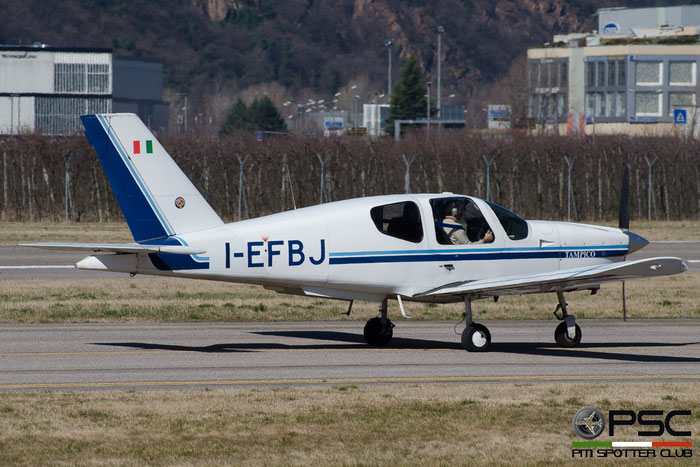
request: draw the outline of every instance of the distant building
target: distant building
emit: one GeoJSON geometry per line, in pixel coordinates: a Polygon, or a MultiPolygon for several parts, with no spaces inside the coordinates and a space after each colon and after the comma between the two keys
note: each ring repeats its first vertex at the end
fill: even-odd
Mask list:
{"type": "Polygon", "coordinates": [[[35,132],[51,135],[77,134],[83,130],[78,117],[83,114],[128,111],[136,113],[154,129],[167,129],[167,107],[162,101],[162,65],[126,59],[114,59],[110,49],[86,48],[63,48],[40,45],[35,46],[0,46],[0,134],[17,134],[21,132],[35,132]]]}
{"type": "Polygon", "coordinates": [[[390,105],[386,104],[363,104],[363,122],[362,126],[366,129],[366,133],[369,137],[374,138],[385,135],[386,123],[389,113],[390,105]]]}
{"type": "Polygon", "coordinates": [[[682,109],[694,116],[697,100],[697,70],[700,57],[700,5],[635,9],[621,8],[602,9],[597,12],[599,25],[598,31],[554,36],[553,42],[542,47],[528,50],[529,117],[537,127],[577,133],[599,133],[656,134],[674,132],[674,110],[682,109]]]}
{"type": "Polygon", "coordinates": [[[344,134],[348,131],[348,112],[340,110],[318,110],[307,112],[303,111],[299,116],[298,123],[303,125],[300,129],[301,134],[309,135],[322,134],[327,137],[332,136],[340,136],[344,134]]]}
{"type": "Polygon", "coordinates": [[[169,113],[168,105],[162,101],[163,91],[162,85],[163,67],[159,62],[120,57],[113,57],[113,75],[112,112],[129,112],[137,114],[150,128],[163,131],[168,129],[169,113]]]}

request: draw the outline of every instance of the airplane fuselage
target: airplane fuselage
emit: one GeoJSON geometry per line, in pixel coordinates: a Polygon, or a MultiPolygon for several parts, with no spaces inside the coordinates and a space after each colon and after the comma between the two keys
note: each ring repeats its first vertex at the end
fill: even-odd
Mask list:
{"type": "Polygon", "coordinates": [[[281,292],[346,299],[380,301],[388,296],[399,295],[409,299],[416,294],[449,283],[489,279],[521,274],[553,272],[564,269],[622,261],[630,248],[630,236],[619,229],[581,224],[543,221],[528,221],[526,231],[517,239],[511,238],[491,206],[482,199],[449,195],[391,195],[335,202],[233,223],[177,237],[181,244],[204,249],[206,253],[199,255],[151,254],[147,255],[127,254],[94,255],[80,262],[77,267],[85,269],[102,269],[140,274],[163,275],[260,284],[281,292]],[[435,217],[435,203],[456,198],[466,198],[475,204],[493,233],[493,241],[489,243],[456,244],[440,242],[440,220],[435,217]],[[380,230],[370,213],[372,208],[413,201],[420,210],[421,238],[408,241],[380,230]]]}

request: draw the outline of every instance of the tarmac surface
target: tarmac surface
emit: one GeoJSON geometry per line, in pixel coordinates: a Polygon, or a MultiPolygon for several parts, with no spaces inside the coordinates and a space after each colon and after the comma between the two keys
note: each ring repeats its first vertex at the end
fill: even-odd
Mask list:
{"type": "Polygon", "coordinates": [[[70,390],[266,386],[272,385],[387,384],[517,382],[700,381],[700,321],[615,321],[579,320],[583,334],[583,343],[575,349],[563,349],[554,344],[555,321],[485,322],[492,334],[492,352],[471,354],[462,349],[454,324],[446,322],[400,322],[394,330],[394,337],[386,348],[372,348],[363,343],[361,322],[193,324],[0,325],[0,390],[70,390]]]}
{"type": "MultiPolygon", "coordinates": [[[[327,384],[390,384],[573,381],[700,381],[700,320],[662,320],[632,321],[578,320],[584,336],[580,347],[565,350],[554,344],[555,321],[551,321],[485,322],[492,334],[492,350],[487,353],[469,353],[463,350],[453,322],[398,322],[391,343],[385,348],[369,348],[362,338],[363,323],[300,323],[0,325],[0,390],[72,390],[327,384]]],[[[65,278],[124,276],[120,274],[79,271],[71,266],[87,255],[40,250],[6,245],[0,247],[0,279],[65,278]]],[[[691,274],[700,272],[700,242],[654,242],[628,259],[658,256],[680,256],[688,262],[691,274]]]]}

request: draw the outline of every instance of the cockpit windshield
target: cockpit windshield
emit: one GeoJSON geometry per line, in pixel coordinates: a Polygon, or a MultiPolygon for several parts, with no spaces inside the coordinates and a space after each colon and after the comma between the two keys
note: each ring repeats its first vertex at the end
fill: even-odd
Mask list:
{"type": "Polygon", "coordinates": [[[528,235],[528,225],[526,221],[510,211],[496,204],[486,201],[486,203],[491,207],[510,240],[520,240],[525,239],[528,235]]]}

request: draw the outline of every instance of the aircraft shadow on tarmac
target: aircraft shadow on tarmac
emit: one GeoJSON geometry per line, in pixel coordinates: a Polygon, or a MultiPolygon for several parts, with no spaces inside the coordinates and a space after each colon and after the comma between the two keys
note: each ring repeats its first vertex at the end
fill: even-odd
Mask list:
{"type": "MultiPolygon", "coordinates": [[[[700,358],[662,355],[653,354],[665,348],[696,345],[700,342],[688,343],[663,343],[647,342],[601,343],[581,344],[576,348],[563,349],[550,342],[515,342],[503,343],[493,342],[489,354],[499,353],[534,356],[550,356],[624,361],[643,363],[700,363],[700,358]],[[644,349],[649,353],[619,353],[636,348],[644,349]]],[[[207,346],[190,346],[167,344],[128,342],[95,343],[92,345],[123,347],[148,350],[157,350],[212,353],[227,353],[281,350],[354,350],[367,348],[362,335],[335,331],[293,330],[295,331],[277,331],[255,332],[251,334],[322,341],[322,343],[314,344],[251,343],[216,344],[207,346]]],[[[373,348],[377,350],[457,350],[464,351],[460,343],[420,339],[394,337],[387,346],[373,348]]]]}

